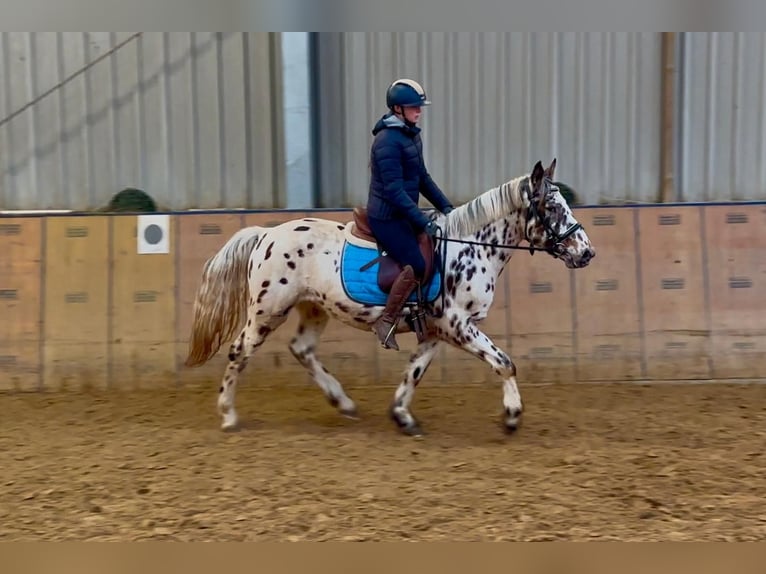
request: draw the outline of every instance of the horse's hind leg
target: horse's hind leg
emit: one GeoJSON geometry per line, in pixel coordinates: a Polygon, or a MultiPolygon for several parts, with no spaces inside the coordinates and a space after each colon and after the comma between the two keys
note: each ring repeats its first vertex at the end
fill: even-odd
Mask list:
{"type": "Polygon", "coordinates": [[[322,390],[330,404],[337,409],[341,414],[350,418],[357,418],[357,412],[356,405],[346,394],[339,381],[329,373],[316,356],[316,349],[319,339],[329,320],[329,315],[318,305],[308,302],[303,302],[296,306],[300,319],[296,336],[291,340],[289,347],[291,352],[303,367],[309,371],[314,381],[322,390]]]}
{"type": "Polygon", "coordinates": [[[218,409],[223,419],[222,430],[230,430],[237,427],[238,419],[235,408],[235,397],[239,374],[244,370],[250,357],[258,347],[264,343],[269,334],[286,320],[287,312],[282,312],[276,316],[258,315],[255,308],[249,308],[247,324],[231,346],[228,357],[229,361],[224,374],[222,384],[219,390],[218,409]]]}
{"type": "Polygon", "coordinates": [[[416,350],[411,356],[405,372],[404,379],[397,388],[390,410],[390,416],[405,433],[412,436],[418,436],[422,434],[421,428],[409,409],[417,385],[424,375],[435,356],[438,346],[439,340],[435,338],[430,338],[419,344],[416,350]]]}

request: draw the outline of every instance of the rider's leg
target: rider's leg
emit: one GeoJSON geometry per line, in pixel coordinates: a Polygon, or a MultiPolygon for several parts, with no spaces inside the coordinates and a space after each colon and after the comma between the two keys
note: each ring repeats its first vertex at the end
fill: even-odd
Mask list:
{"type": "Polygon", "coordinates": [[[419,248],[416,232],[408,222],[397,220],[380,220],[369,218],[370,226],[378,241],[386,252],[404,268],[393,284],[388,295],[384,310],[373,326],[373,330],[385,348],[399,349],[394,334],[399,315],[407,299],[425,273],[425,262],[419,248]]]}

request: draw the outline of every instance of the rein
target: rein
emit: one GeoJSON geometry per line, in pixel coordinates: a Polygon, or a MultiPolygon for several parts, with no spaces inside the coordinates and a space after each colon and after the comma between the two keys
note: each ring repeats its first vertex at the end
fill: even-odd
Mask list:
{"type": "Polygon", "coordinates": [[[550,235],[545,247],[536,247],[531,244],[525,228],[525,240],[530,244],[526,246],[492,243],[446,237],[442,228],[434,223],[436,227],[436,232],[433,237],[440,242],[436,250],[439,254],[443,271],[440,278],[440,288],[442,304],[444,310],[446,295],[445,291],[447,250],[447,242],[466,244],[505,249],[528,250],[532,256],[535,251],[544,251],[555,257],[557,256],[556,249],[565,240],[582,227],[579,222],[569,227],[563,234],[559,235],[539,215],[533,202],[528,210],[543,224],[545,231],[550,235]]]}

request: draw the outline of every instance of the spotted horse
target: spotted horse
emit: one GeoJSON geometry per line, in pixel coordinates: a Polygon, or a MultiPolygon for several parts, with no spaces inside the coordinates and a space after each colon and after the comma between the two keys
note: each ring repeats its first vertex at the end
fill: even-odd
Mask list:
{"type": "MultiPolygon", "coordinates": [[[[378,257],[368,230],[354,230],[360,217],[345,224],[318,218],[293,219],[271,228],[252,226],[239,230],[205,263],[195,299],[187,366],[199,366],[214,356],[225,342],[232,340],[217,402],[224,431],[238,428],[235,397],[239,376],[253,354],[294,310],[300,316],[296,333],[288,347],[340,414],[356,419],[358,407],[316,355],[319,338],[331,317],[351,327],[372,332],[372,325],[383,311],[384,295],[367,285],[369,300],[361,300],[359,285],[348,292],[350,281],[342,275],[353,267],[343,260],[349,257],[351,246],[368,251],[362,259],[369,262],[378,257]]],[[[421,435],[421,426],[410,410],[415,390],[443,342],[463,350],[486,362],[503,381],[503,425],[508,432],[518,429],[523,409],[514,361],[478,328],[493,303],[497,280],[515,249],[546,252],[572,269],[586,267],[596,254],[590,240],[553,181],[556,159],[545,169],[539,160],[530,172],[488,190],[445,215],[432,216],[441,233],[436,236],[431,282],[421,289],[426,324],[393,397],[388,414],[405,434],[421,435]]],[[[407,307],[398,319],[397,332],[411,332],[413,307],[407,307]]],[[[391,262],[378,262],[374,280],[382,279],[378,289],[387,285],[380,268],[392,269],[391,262]]]]}

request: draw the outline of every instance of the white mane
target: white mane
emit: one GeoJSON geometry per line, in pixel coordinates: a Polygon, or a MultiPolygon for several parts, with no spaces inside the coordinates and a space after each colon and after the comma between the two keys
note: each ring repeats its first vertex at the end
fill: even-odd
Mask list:
{"type": "Polygon", "coordinates": [[[513,212],[521,208],[524,204],[520,188],[522,181],[526,180],[528,176],[520,176],[487,191],[472,200],[457,207],[447,216],[444,225],[444,233],[451,237],[463,237],[470,236],[487,224],[507,217],[513,212]]]}

